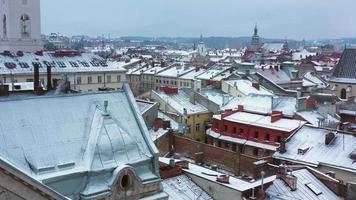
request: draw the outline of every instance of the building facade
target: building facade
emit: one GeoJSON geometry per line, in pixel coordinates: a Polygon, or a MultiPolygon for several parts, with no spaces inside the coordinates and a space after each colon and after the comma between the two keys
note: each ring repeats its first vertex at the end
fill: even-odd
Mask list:
{"type": "Polygon", "coordinates": [[[291,134],[305,123],[304,121],[283,118],[283,114],[280,112],[272,112],[272,114],[268,116],[245,112],[242,105],[236,110],[228,110],[220,115],[214,115],[212,121],[212,128],[207,131],[208,143],[216,146],[229,149],[233,151],[242,153],[258,157],[269,156],[273,154],[277,149],[282,140],[290,136],[291,134]]]}
{"type": "Polygon", "coordinates": [[[0,3],[0,17],[1,21],[0,32],[0,52],[6,51],[17,52],[17,51],[32,52],[40,51],[43,48],[41,39],[40,8],[40,0],[2,0],[0,3]]]}

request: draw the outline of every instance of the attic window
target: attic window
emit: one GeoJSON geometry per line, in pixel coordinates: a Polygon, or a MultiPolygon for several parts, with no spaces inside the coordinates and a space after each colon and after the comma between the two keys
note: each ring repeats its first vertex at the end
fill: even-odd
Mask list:
{"type": "Polygon", "coordinates": [[[309,189],[317,196],[321,195],[322,193],[323,192],[319,190],[314,184],[310,183],[306,183],[305,186],[309,189]]]}
{"type": "Polygon", "coordinates": [[[4,66],[5,64],[5,68],[6,66],[8,69],[12,69],[16,68],[16,64],[11,62],[5,62],[4,66]]]}
{"type": "Polygon", "coordinates": [[[298,151],[298,155],[305,155],[305,154],[309,149],[309,147],[304,147],[306,148],[299,148],[298,151]]]}
{"type": "Polygon", "coordinates": [[[82,61],[84,62],[80,62],[80,64],[81,64],[85,67],[90,67],[90,65],[86,62],[82,61]]]}
{"type": "Polygon", "coordinates": [[[126,175],[123,175],[120,182],[120,186],[125,190],[127,190],[127,189],[131,184],[131,180],[129,175],[125,174],[126,175]]]}
{"type": "Polygon", "coordinates": [[[95,61],[92,61],[90,62],[92,66],[97,67],[99,66],[99,63],[95,61]]]}
{"type": "Polygon", "coordinates": [[[66,66],[64,62],[59,61],[58,63],[57,61],[58,66],[62,68],[66,68],[66,66]]]}
{"type": "Polygon", "coordinates": [[[79,67],[78,63],[71,61],[69,62],[72,67],[79,67]]]}
{"type": "Polygon", "coordinates": [[[100,61],[100,65],[104,67],[107,67],[108,65],[106,61],[100,61]]]}
{"type": "Polygon", "coordinates": [[[19,64],[21,68],[29,68],[29,65],[28,64],[24,62],[20,62],[19,64]]]}

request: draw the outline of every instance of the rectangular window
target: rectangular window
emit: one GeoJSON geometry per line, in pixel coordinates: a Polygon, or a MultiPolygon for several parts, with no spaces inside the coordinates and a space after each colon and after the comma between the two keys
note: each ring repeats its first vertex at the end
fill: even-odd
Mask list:
{"type": "Polygon", "coordinates": [[[276,142],[280,143],[281,141],[281,136],[277,136],[276,141],[276,142]]]}
{"type": "Polygon", "coordinates": [[[239,132],[241,135],[244,131],[243,127],[242,129],[241,127],[239,132]]]}
{"type": "Polygon", "coordinates": [[[265,140],[268,141],[270,140],[270,134],[266,133],[265,136],[265,140]]]}
{"type": "Polygon", "coordinates": [[[196,131],[200,131],[200,124],[196,124],[196,131]]]}
{"type": "Polygon", "coordinates": [[[102,76],[98,76],[98,83],[102,83],[102,76]]]}
{"type": "Polygon", "coordinates": [[[236,134],[237,132],[237,128],[235,126],[233,129],[233,134],[236,134]]]}
{"type": "Polygon", "coordinates": [[[233,143],[232,146],[232,151],[236,152],[237,148],[237,147],[236,143],[233,143]]]}
{"type": "Polygon", "coordinates": [[[121,82],[121,75],[117,75],[117,82],[121,82]]]}
{"type": "Polygon", "coordinates": [[[224,125],[224,132],[227,132],[228,128],[228,126],[226,125],[224,125]]]}
{"type": "Polygon", "coordinates": [[[82,77],[78,76],[76,82],[76,84],[81,84],[82,82],[81,78],[82,77]]]}
{"type": "Polygon", "coordinates": [[[87,80],[88,78],[88,84],[92,84],[92,77],[90,76],[88,76],[87,80]]]}
{"type": "Polygon", "coordinates": [[[34,79],[26,79],[26,82],[34,82],[34,79]]]}
{"type": "Polygon", "coordinates": [[[257,131],[255,131],[255,135],[254,136],[255,138],[259,138],[259,132],[257,131]]]}
{"type": "Polygon", "coordinates": [[[107,80],[106,81],[107,83],[111,83],[111,75],[107,75],[107,80]]]}
{"type": "Polygon", "coordinates": [[[258,148],[254,148],[253,150],[253,154],[254,156],[258,156],[258,148]]]}

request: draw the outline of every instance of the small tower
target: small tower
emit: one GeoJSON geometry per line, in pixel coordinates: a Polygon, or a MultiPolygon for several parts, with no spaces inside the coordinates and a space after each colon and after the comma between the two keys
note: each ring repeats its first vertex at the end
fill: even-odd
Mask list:
{"type": "Polygon", "coordinates": [[[1,0],[0,3],[0,52],[7,51],[17,52],[18,51],[29,52],[33,52],[37,51],[42,50],[41,31],[40,22],[40,0],[1,0]]]}
{"type": "Polygon", "coordinates": [[[197,48],[197,52],[198,56],[202,56],[203,57],[207,55],[207,50],[205,44],[203,40],[203,36],[201,33],[200,38],[197,48]]]}
{"type": "Polygon", "coordinates": [[[254,32],[253,37],[252,35],[251,48],[252,50],[257,51],[260,47],[260,38],[259,38],[257,25],[255,25],[254,32]]]}

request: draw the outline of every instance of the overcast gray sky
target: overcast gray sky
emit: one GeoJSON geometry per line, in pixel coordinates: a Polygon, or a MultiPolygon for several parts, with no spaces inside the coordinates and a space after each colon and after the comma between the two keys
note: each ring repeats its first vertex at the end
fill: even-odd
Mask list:
{"type": "Polygon", "coordinates": [[[42,0],[42,33],[58,32],[69,35],[85,34],[95,36],[104,34],[114,36],[197,36],[201,33],[207,36],[251,36],[254,26],[257,22],[261,37],[273,38],[308,39],[351,37],[356,36],[356,0],[42,0]]]}

